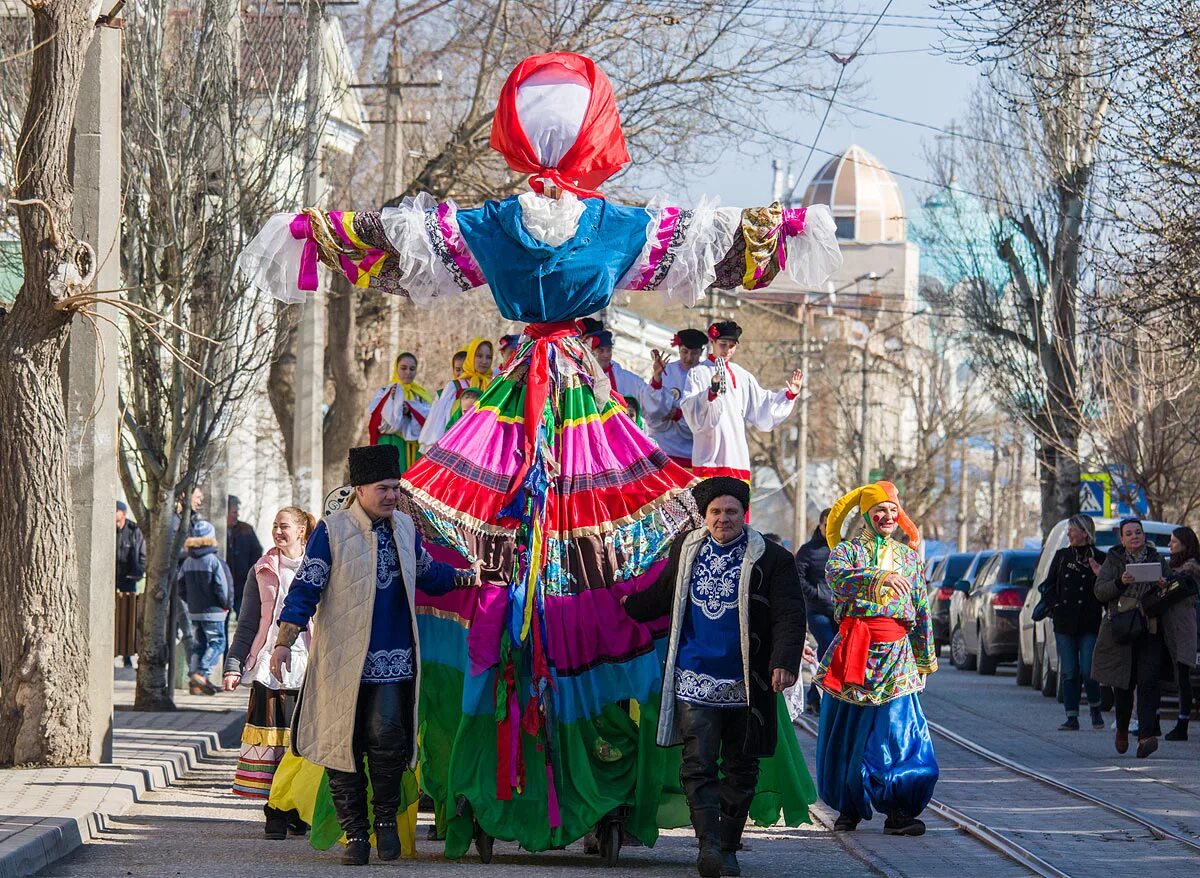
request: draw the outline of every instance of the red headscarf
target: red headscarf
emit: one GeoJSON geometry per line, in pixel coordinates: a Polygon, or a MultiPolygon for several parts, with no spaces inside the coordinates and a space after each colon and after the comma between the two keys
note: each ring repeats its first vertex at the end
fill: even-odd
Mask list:
{"type": "Polygon", "coordinates": [[[538,192],[544,191],[544,178],[581,197],[603,197],[596,188],[630,161],[623,135],[610,81],[590,59],[572,52],[553,52],[527,57],[511,72],[501,91],[492,126],[490,146],[504,156],[509,167],[518,172],[531,174],[530,187],[538,192]],[[517,97],[520,86],[536,73],[555,66],[568,76],[589,88],[590,97],[577,139],[553,168],[542,165],[521,124],[517,108],[517,97]]]}

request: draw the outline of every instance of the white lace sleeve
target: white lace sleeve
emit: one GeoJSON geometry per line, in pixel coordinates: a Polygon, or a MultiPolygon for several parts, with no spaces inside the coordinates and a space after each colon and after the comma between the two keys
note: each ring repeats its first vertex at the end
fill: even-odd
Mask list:
{"type": "Polygon", "coordinates": [[[716,266],[729,250],[740,227],[741,210],[737,208],[720,207],[715,200],[704,199],[694,210],[661,204],[657,199],[648,206],[647,240],[639,257],[619,283],[618,288],[635,291],[659,289],[670,303],[693,305],[716,278],[716,266]]]}
{"type": "Polygon", "coordinates": [[[239,255],[236,262],[236,270],[251,288],[289,304],[303,303],[308,295],[300,285],[301,266],[306,242],[293,236],[292,227],[296,214],[278,213],[273,215],[239,255]]]}
{"type": "Polygon", "coordinates": [[[459,232],[457,220],[457,206],[450,200],[439,203],[427,192],[405,199],[399,207],[382,209],[380,219],[384,233],[395,252],[398,283],[417,304],[428,304],[435,298],[457,294],[487,284],[483,273],[459,232]]]}
{"type": "Polygon", "coordinates": [[[843,259],[836,237],[836,226],[827,205],[813,205],[806,208],[785,211],[786,261],[783,267],[788,276],[801,286],[810,289],[821,289],[829,277],[841,267],[843,259]],[[799,225],[798,234],[792,231],[799,225]]]}

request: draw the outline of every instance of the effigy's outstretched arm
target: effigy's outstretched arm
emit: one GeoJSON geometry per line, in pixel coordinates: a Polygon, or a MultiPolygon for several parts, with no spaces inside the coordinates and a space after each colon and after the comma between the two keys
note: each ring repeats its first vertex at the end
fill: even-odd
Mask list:
{"type": "Polygon", "coordinates": [[[828,207],[819,204],[806,208],[784,208],[777,204],[753,208],[718,207],[706,202],[693,209],[652,203],[647,209],[649,216],[646,245],[617,287],[633,291],[659,291],[670,301],[693,306],[711,285],[721,289],[761,289],[768,285],[782,272],[802,287],[817,289],[841,266],[842,258],[836,237],[836,228],[828,207]]]}
{"type": "Polygon", "coordinates": [[[238,271],[250,287],[288,303],[302,303],[319,285],[319,264],[343,274],[355,286],[407,297],[420,304],[485,285],[486,279],[458,230],[456,205],[452,201],[436,202],[430,195],[407,198],[400,206],[376,211],[327,211],[308,209],[296,214],[284,213],[274,214],[237,258],[238,271]]]}

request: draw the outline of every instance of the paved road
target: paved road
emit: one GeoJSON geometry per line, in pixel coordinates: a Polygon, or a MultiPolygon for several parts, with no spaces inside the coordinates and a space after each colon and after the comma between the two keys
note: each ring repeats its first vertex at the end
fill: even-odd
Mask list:
{"type": "MultiPolygon", "coordinates": [[[[933,678],[923,703],[931,719],[1002,754],[1091,791],[1117,799],[1200,839],[1200,742],[1166,744],[1148,761],[1114,754],[1111,731],[1057,732],[1062,706],[1014,683],[1010,669],[991,679],[946,668],[933,678]]],[[[108,835],[40,874],[94,878],[141,876],[301,878],[338,868],[336,852],[314,853],[303,840],[262,841],[259,811],[227,792],[236,754],[227,750],[175,787],[153,795],[116,822],[108,835]]],[[[1200,874],[1200,857],[1175,842],[1152,840],[1148,833],[992,765],[944,739],[934,737],[943,776],[936,793],[938,799],[1005,832],[1075,877],[1107,874],[1115,863],[1154,863],[1163,874],[1200,874]]],[[[819,827],[750,832],[742,866],[747,876],[798,874],[845,876],[871,874],[955,878],[965,875],[1018,876],[1030,873],[935,816],[927,815],[930,832],[920,840],[883,837],[879,817],[846,840],[819,827]]],[[[367,875],[415,865],[430,875],[546,873],[568,877],[604,875],[602,867],[578,848],[537,855],[524,854],[511,845],[497,844],[495,862],[486,868],[472,858],[453,864],[427,849],[414,861],[370,866],[367,875]]],[[[694,875],[695,842],[684,832],[669,833],[654,849],[625,849],[620,871],[654,876],[694,875]]],[[[802,732],[799,737],[811,760],[813,739],[802,732]]]]}

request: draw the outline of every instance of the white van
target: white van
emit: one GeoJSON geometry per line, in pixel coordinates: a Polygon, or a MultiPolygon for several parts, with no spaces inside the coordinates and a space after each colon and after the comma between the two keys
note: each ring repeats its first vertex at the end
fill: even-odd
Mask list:
{"type": "MultiPolygon", "coordinates": [[[[1038,588],[1045,580],[1055,553],[1068,544],[1067,535],[1067,520],[1063,519],[1053,527],[1042,547],[1033,582],[1019,616],[1019,648],[1016,679],[1018,685],[1031,685],[1049,698],[1058,695],[1058,661],[1051,619],[1046,619],[1034,624],[1031,614],[1041,595],[1038,588]]],[[[1171,523],[1143,520],[1142,524],[1148,540],[1153,542],[1163,556],[1167,555],[1171,534],[1179,525],[1171,523]]],[[[1119,543],[1117,530],[1121,518],[1094,518],[1097,547],[1106,552],[1119,543]]]]}

